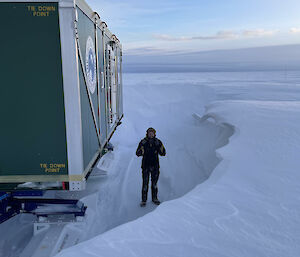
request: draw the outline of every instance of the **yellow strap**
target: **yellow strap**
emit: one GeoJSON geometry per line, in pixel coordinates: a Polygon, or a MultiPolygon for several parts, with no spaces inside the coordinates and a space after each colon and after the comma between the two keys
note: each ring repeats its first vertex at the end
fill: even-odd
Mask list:
{"type": "Polygon", "coordinates": [[[20,175],[4,176],[0,176],[0,183],[16,183],[35,182],[59,182],[78,181],[83,181],[85,177],[85,173],[81,175],[33,175],[20,175]]]}

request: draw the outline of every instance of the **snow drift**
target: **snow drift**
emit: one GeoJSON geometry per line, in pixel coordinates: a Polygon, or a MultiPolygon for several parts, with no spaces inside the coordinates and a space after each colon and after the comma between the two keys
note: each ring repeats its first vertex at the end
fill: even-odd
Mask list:
{"type": "MultiPolygon", "coordinates": [[[[298,184],[300,175],[297,169],[300,163],[298,156],[300,146],[300,96],[300,77],[298,73],[280,73],[233,73],[173,75],[151,74],[151,84],[148,75],[127,75],[126,81],[127,101],[127,109],[135,105],[140,107],[128,113],[127,119],[114,142],[119,147],[114,154],[122,156],[126,150],[129,157],[139,139],[133,140],[138,135],[143,136],[146,127],[150,125],[158,129],[158,136],[165,142],[169,159],[162,160],[162,175],[159,186],[161,200],[173,199],[192,188],[191,176],[195,184],[203,182],[182,197],[171,201],[166,201],[149,214],[131,222],[119,226],[90,240],[62,252],[57,256],[173,256],[247,256],[251,257],[256,256],[297,256],[300,251],[299,223],[300,213],[299,196],[300,190],[298,184]],[[208,148],[214,149],[223,146],[216,151],[222,160],[217,166],[218,160],[213,152],[202,158],[201,142],[208,148]],[[204,174],[195,171],[208,171],[216,167],[210,177],[204,183],[204,174]],[[192,113],[206,114],[202,120],[194,120],[192,113]],[[213,124],[231,124],[225,130],[213,124]],[[232,125],[235,132],[226,145],[226,139],[232,132],[232,125]],[[206,145],[206,140],[215,144],[206,145]],[[221,140],[215,139],[219,133],[221,140]]],[[[138,176],[132,176],[138,172],[139,162],[132,156],[124,175],[118,182],[123,185],[116,197],[111,197],[111,203],[118,205],[117,212],[120,217],[134,217],[126,213],[135,212],[135,206],[139,200],[138,187],[133,188],[138,182],[138,176]]]]}

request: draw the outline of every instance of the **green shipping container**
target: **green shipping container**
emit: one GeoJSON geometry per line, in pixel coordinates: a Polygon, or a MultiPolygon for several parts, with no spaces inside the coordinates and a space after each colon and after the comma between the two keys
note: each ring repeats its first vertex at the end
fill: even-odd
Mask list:
{"type": "Polygon", "coordinates": [[[0,1],[0,22],[1,26],[0,53],[1,58],[0,67],[0,144],[1,148],[0,161],[0,190],[13,190],[34,187],[38,184],[45,188],[56,188],[74,190],[84,190],[86,181],[86,177],[119,123],[123,116],[121,67],[122,63],[122,49],[118,39],[107,28],[106,24],[100,20],[99,15],[90,8],[83,0],[67,0],[30,2],[26,1],[0,1]]]}

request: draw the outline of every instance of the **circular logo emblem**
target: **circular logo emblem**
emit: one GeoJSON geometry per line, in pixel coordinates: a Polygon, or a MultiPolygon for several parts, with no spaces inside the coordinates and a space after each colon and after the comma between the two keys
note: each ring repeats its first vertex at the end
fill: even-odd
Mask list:
{"type": "Polygon", "coordinates": [[[86,47],[86,66],[87,84],[89,89],[92,94],[95,92],[96,84],[96,62],[95,49],[93,41],[91,37],[89,36],[87,40],[86,47]]]}

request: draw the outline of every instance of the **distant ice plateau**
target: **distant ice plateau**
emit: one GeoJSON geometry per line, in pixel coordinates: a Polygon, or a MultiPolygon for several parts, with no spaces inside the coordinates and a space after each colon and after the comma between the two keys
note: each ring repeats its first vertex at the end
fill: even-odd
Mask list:
{"type": "Polygon", "coordinates": [[[123,72],[137,72],[141,73],[156,72],[206,72],[235,71],[267,71],[290,70],[298,70],[300,67],[300,44],[293,45],[268,46],[261,47],[226,50],[203,51],[187,53],[168,53],[154,54],[143,52],[143,54],[133,54],[133,52],[124,53],[123,61],[124,65],[123,72]]]}

